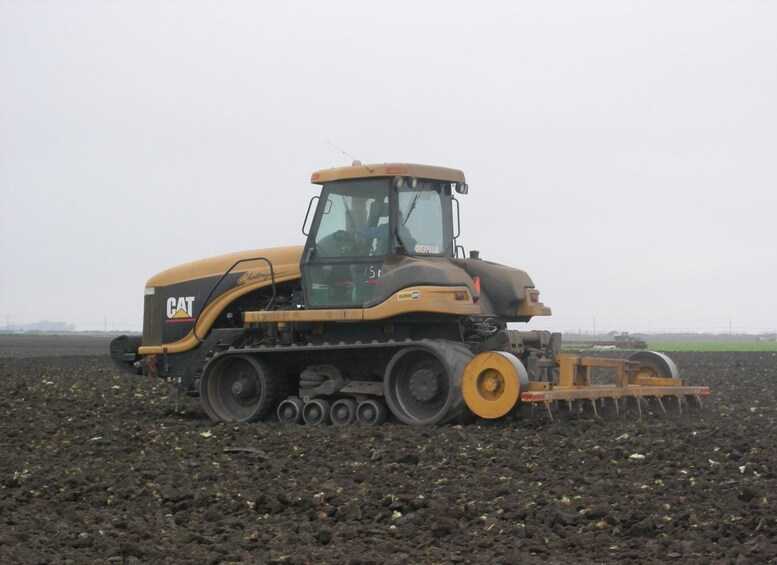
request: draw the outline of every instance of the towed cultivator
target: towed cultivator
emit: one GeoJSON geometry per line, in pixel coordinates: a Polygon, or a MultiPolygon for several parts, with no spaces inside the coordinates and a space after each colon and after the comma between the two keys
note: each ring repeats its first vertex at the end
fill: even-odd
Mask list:
{"type": "MultiPolygon", "coordinates": [[[[531,405],[533,411],[538,404],[543,404],[552,420],[551,406],[563,403],[572,411],[574,401],[589,403],[594,414],[598,416],[597,404],[606,408],[608,401],[618,414],[621,406],[633,400],[641,417],[643,400],[654,400],[663,412],[667,413],[662,398],[676,401],[680,413],[686,398],[693,398],[702,407],[701,396],[709,394],[709,387],[687,386],[678,377],[678,372],[673,360],[660,353],[647,351],[635,354],[629,359],[617,359],[585,357],[569,354],[560,354],[555,357],[558,367],[558,378],[555,383],[542,381],[524,381],[525,385],[520,392],[520,403],[531,405]],[[592,384],[591,373],[594,368],[609,369],[614,372],[614,383],[592,384]]],[[[499,399],[485,389],[499,390],[501,386],[501,377],[485,375],[481,384],[470,386],[465,390],[469,396],[468,405],[482,417],[494,417],[500,415],[501,410],[496,409],[499,399]]]]}
{"type": "Polygon", "coordinates": [[[640,399],[673,397],[681,404],[687,396],[699,400],[709,389],[683,385],[673,361],[658,352],[639,352],[627,360],[588,358],[562,353],[559,333],[508,330],[508,324],[551,314],[525,271],[481,260],[474,250],[467,259],[456,240],[460,233],[458,195],[469,191],[461,170],[413,164],[362,165],[356,161],[352,166],[314,172],[311,181],[323,188],[311,201],[303,224],[304,246],[256,250],[211,258],[175,267],[152,277],[145,287],[143,338],[118,337],[111,345],[112,358],[121,367],[165,379],[184,393],[200,396],[207,414],[216,421],[253,421],[274,415],[282,422],[346,425],[355,422],[376,426],[390,417],[413,426],[450,422],[472,415],[496,419],[523,405],[583,402],[612,404],[616,409],[630,398],[640,399]],[[599,385],[591,374],[594,368],[612,369],[615,381],[599,385]]]}

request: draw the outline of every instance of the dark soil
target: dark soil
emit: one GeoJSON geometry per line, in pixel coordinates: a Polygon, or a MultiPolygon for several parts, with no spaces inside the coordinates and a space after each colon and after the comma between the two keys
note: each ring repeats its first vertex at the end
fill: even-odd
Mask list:
{"type": "Polygon", "coordinates": [[[378,428],[314,428],[267,423],[228,425],[211,423],[193,398],[179,403],[164,383],[118,373],[105,355],[38,358],[0,358],[0,377],[5,392],[0,403],[0,563],[133,563],[158,562],[181,563],[514,563],[777,563],[777,355],[770,353],[673,354],[687,383],[712,386],[704,408],[678,413],[674,404],[668,416],[625,414],[598,419],[586,413],[561,414],[552,423],[545,413],[499,421],[419,429],[391,423],[378,428]]]}
{"type": "Polygon", "coordinates": [[[7,357],[19,358],[40,357],[53,357],[67,355],[89,355],[102,356],[106,354],[111,340],[117,336],[110,334],[56,334],[44,333],[6,334],[0,333],[0,358],[7,357]]]}

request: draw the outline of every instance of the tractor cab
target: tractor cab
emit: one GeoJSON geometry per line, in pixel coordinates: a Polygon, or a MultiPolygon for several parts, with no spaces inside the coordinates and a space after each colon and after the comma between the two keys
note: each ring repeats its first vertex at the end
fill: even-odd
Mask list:
{"type": "Polygon", "coordinates": [[[326,308],[363,307],[372,300],[386,260],[393,256],[430,257],[452,258],[456,256],[456,238],[458,234],[458,212],[454,222],[453,207],[453,192],[466,193],[467,189],[462,171],[438,167],[404,164],[363,165],[356,163],[352,166],[319,171],[313,174],[311,182],[322,185],[321,195],[312,198],[305,222],[307,227],[312,207],[316,203],[300,264],[307,308],[326,308]]]}

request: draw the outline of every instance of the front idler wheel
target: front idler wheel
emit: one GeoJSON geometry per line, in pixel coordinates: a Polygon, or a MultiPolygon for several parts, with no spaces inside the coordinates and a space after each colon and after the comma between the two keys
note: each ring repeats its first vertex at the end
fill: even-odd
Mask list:
{"type": "Polygon", "coordinates": [[[263,361],[247,355],[227,355],[214,358],[206,367],[200,383],[200,393],[203,406],[209,417],[215,421],[232,422],[250,422],[258,420],[267,415],[276,403],[278,386],[277,377],[269,366],[263,361]]]}
{"type": "Polygon", "coordinates": [[[517,357],[507,352],[495,351],[480,353],[470,361],[465,368],[461,386],[464,400],[471,411],[482,418],[493,419],[506,415],[517,403],[522,392],[528,389],[529,378],[526,370],[517,357]]]}

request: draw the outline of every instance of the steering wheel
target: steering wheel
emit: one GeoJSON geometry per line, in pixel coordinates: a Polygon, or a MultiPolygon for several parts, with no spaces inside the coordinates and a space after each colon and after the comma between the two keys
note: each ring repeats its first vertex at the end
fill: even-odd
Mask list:
{"type": "Polygon", "coordinates": [[[343,230],[338,230],[333,234],[334,239],[337,243],[343,257],[350,256],[357,256],[361,254],[361,247],[357,241],[355,234],[347,232],[343,230]]]}
{"type": "Polygon", "coordinates": [[[357,240],[354,234],[343,230],[338,230],[320,240],[317,245],[316,250],[316,255],[320,257],[357,257],[362,255],[363,247],[357,240]]]}

